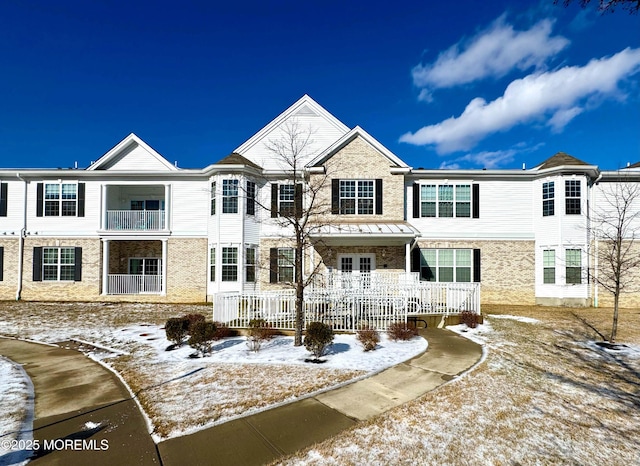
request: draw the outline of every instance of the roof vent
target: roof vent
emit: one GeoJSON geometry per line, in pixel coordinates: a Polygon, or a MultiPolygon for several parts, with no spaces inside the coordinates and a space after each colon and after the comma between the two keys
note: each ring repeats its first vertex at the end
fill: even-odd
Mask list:
{"type": "Polygon", "coordinates": [[[307,105],[303,105],[295,114],[295,115],[299,116],[319,116],[307,105]]]}

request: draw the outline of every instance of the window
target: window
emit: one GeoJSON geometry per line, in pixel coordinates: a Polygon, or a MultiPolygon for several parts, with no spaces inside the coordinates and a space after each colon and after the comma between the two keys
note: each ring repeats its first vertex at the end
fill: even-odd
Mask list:
{"type": "Polygon", "coordinates": [[[255,182],[247,181],[246,186],[246,207],[247,215],[255,215],[255,206],[256,190],[256,186],[255,182]]]}
{"type": "Polygon", "coordinates": [[[542,197],[543,201],[542,205],[543,209],[543,216],[554,216],[554,182],[544,182],[542,188],[542,197]]]}
{"type": "Polygon", "coordinates": [[[294,261],[295,253],[292,248],[278,248],[278,282],[293,282],[295,274],[294,271],[294,261]]]}
{"type": "Polygon", "coordinates": [[[581,196],[581,188],[579,180],[565,180],[565,192],[566,214],[569,215],[579,215],[581,212],[580,200],[581,196]]]}
{"type": "Polygon", "coordinates": [[[566,284],[581,284],[581,250],[577,249],[568,249],[565,251],[566,273],[566,284]]]}
{"type": "Polygon", "coordinates": [[[465,218],[470,218],[472,213],[472,190],[470,184],[454,185],[440,185],[431,184],[427,185],[420,185],[420,217],[465,218]]]}
{"type": "Polygon", "coordinates": [[[279,184],[278,203],[278,211],[281,216],[292,216],[294,212],[295,198],[295,184],[279,184]]]}
{"type": "Polygon", "coordinates": [[[216,249],[215,247],[211,247],[210,252],[210,281],[215,283],[216,279],[216,249]]]}
{"type": "Polygon", "coordinates": [[[211,184],[211,200],[210,211],[210,215],[215,215],[216,213],[216,183],[214,180],[211,184]]]}
{"type": "Polygon", "coordinates": [[[256,282],[256,247],[247,247],[246,249],[245,264],[246,282],[256,282]]]}
{"type": "Polygon", "coordinates": [[[420,249],[420,274],[421,280],[444,282],[472,282],[472,249],[420,249]]]}
{"type": "Polygon", "coordinates": [[[238,180],[229,180],[223,180],[223,193],[222,191],[223,199],[222,198],[223,205],[222,213],[238,213],[238,180]]]}
{"type": "Polygon", "coordinates": [[[45,190],[44,213],[45,216],[76,216],[77,185],[75,184],[56,183],[58,184],[45,184],[45,190]]]}
{"type": "Polygon", "coordinates": [[[70,248],[44,247],[42,250],[42,281],[74,281],[75,277],[75,248],[71,247],[70,248]]]}
{"type": "Polygon", "coordinates": [[[543,284],[555,284],[555,250],[543,250],[543,284]]]}
{"type": "Polygon", "coordinates": [[[374,211],[374,180],[340,180],[339,189],[339,214],[345,214],[373,215],[374,211]]]}
{"type": "Polygon", "coordinates": [[[222,281],[237,281],[238,277],[238,247],[222,247],[222,281]]]}

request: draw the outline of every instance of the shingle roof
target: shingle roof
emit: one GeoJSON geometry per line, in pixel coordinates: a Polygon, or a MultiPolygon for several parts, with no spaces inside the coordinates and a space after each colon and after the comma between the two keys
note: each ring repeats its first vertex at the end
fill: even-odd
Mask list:
{"type": "Polygon", "coordinates": [[[218,165],[244,165],[259,169],[263,168],[261,167],[240,154],[234,152],[215,163],[218,165]]]}
{"type": "Polygon", "coordinates": [[[638,162],[637,162],[633,164],[626,167],[624,168],[640,168],[640,161],[638,162]]]}
{"type": "Polygon", "coordinates": [[[589,164],[570,155],[563,152],[558,152],[551,157],[541,163],[537,168],[540,169],[545,169],[552,168],[565,165],[589,165],[589,164]]]}

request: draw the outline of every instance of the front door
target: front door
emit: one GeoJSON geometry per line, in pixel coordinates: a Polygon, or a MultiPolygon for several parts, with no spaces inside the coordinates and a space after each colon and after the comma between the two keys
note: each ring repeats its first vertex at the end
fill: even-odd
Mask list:
{"type": "Polygon", "coordinates": [[[161,258],[129,258],[129,274],[135,282],[136,293],[157,293],[162,291],[161,278],[161,258]]]}
{"type": "Polygon", "coordinates": [[[341,272],[350,272],[367,273],[375,270],[375,254],[371,253],[369,254],[343,254],[338,256],[338,267],[341,272]]]}

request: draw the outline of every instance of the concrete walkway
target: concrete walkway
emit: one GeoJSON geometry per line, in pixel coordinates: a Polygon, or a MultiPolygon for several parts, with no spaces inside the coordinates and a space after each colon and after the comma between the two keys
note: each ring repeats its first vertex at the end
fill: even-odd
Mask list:
{"type": "Polygon", "coordinates": [[[103,451],[88,451],[58,450],[41,453],[32,464],[90,464],[94,466],[106,464],[222,465],[261,465],[327,439],[356,424],[423,395],[474,365],[481,358],[482,350],[479,345],[445,330],[428,328],[420,331],[430,344],[428,350],[421,355],[369,378],[319,395],[200,431],[191,435],[166,440],[155,447],[148,433],[146,424],[136,405],[122,384],[111,372],[77,352],[54,347],[0,338],[0,353],[23,365],[33,382],[36,394],[36,420],[34,424],[34,438],[41,440],[82,439],[107,440],[109,448],[103,451]],[[86,429],[85,422],[102,423],[98,429],[86,429]]]}

